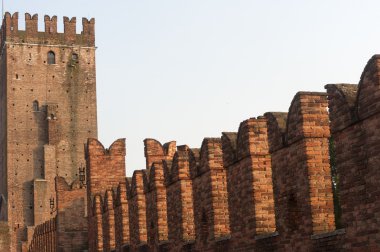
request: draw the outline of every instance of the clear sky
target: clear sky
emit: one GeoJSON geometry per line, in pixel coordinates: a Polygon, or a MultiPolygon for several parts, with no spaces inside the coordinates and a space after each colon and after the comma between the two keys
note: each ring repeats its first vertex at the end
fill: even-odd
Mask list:
{"type": "Polygon", "coordinates": [[[19,11],[23,28],[24,13],[39,14],[41,31],[45,14],[58,16],[59,30],[63,31],[62,16],[77,16],[78,30],[81,31],[81,17],[94,17],[96,21],[98,122],[99,140],[107,147],[117,138],[126,138],[127,148],[127,175],[131,177],[133,170],[145,168],[143,138],[154,138],[162,142],[176,140],[178,144],[187,144],[191,147],[200,147],[203,137],[219,137],[223,131],[237,131],[240,122],[251,117],[256,117],[268,111],[287,111],[294,94],[298,91],[324,91],[324,85],[330,83],[358,83],[362,71],[367,61],[373,54],[380,53],[380,39],[379,20],[380,0],[322,0],[316,1],[294,0],[116,0],[103,1],[97,0],[22,0],[12,1],[4,0],[5,10],[12,12],[19,11]]]}

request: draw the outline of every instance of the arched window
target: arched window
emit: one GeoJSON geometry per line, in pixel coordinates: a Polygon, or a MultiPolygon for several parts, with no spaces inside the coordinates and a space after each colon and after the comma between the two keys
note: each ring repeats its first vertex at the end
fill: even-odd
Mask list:
{"type": "Polygon", "coordinates": [[[37,100],[36,100],[34,101],[33,102],[33,110],[35,111],[39,111],[39,104],[37,100]]]}
{"type": "Polygon", "coordinates": [[[55,64],[55,53],[53,51],[49,51],[47,55],[47,62],[49,65],[54,64],[55,64]]]}

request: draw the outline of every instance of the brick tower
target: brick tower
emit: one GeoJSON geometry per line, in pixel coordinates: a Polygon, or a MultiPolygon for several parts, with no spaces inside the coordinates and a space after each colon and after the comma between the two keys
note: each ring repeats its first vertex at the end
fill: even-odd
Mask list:
{"type": "Polygon", "coordinates": [[[57,33],[57,17],[44,16],[45,25],[44,32],[38,31],[38,15],[25,14],[25,30],[18,30],[18,13],[6,13],[1,27],[0,84],[1,107],[0,116],[0,219],[8,222],[11,244],[11,251],[21,251],[23,241],[27,241],[33,233],[34,227],[56,216],[56,200],[55,177],[61,176],[70,184],[79,179],[79,168],[85,167],[84,144],[88,138],[97,138],[95,51],[94,19],[88,20],[83,17],[83,31],[78,35],[76,31],[76,18],[70,19],[64,16],[64,33],[57,33]]]}

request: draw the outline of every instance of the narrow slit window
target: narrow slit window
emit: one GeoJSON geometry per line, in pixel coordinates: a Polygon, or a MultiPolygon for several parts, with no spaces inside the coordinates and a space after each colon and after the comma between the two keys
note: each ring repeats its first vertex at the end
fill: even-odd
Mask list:
{"type": "Polygon", "coordinates": [[[55,53],[53,51],[49,51],[47,57],[47,62],[49,65],[54,64],[55,64],[56,60],[55,59],[55,53]]]}
{"type": "Polygon", "coordinates": [[[330,136],[329,143],[329,158],[331,170],[332,185],[333,197],[334,210],[335,224],[337,229],[342,228],[343,228],[342,217],[342,210],[340,201],[339,180],[339,175],[337,170],[336,161],[336,156],[335,143],[334,139],[330,136]]]}

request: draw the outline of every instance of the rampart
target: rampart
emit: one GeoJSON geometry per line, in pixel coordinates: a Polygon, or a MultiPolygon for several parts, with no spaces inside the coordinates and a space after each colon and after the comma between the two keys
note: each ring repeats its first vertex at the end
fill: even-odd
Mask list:
{"type": "Polygon", "coordinates": [[[87,146],[88,187],[89,213],[90,218],[89,237],[92,244],[91,251],[308,251],[380,251],[379,213],[380,199],[380,172],[378,168],[380,164],[380,56],[374,55],[364,69],[359,85],[331,84],[325,86],[327,93],[309,92],[300,92],[296,94],[287,113],[272,112],[241,122],[238,132],[223,132],[221,138],[204,138],[200,149],[192,149],[185,145],[175,148],[175,141],[162,145],[154,139],[145,139],[146,170],[135,171],[132,178],[124,178],[125,170],[124,160],[125,144],[123,140],[117,140],[107,151],[96,139],[89,139],[87,146]],[[337,170],[338,177],[337,187],[341,216],[334,214],[334,200],[331,167],[337,170]]]}
{"type": "Polygon", "coordinates": [[[9,12],[6,12],[4,17],[2,27],[1,42],[2,46],[4,42],[9,41],[15,43],[23,43],[47,45],[78,45],[94,47],[95,45],[95,19],[93,18],[89,20],[86,18],[82,18],[82,31],[78,35],[76,29],[76,17],[71,18],[65,17],[63,18],[64,26],[64,33],[58,33],[57,28],[57,16],[51,17],[47,15],[44,16],[44,31],[40,32],[38,28],[38,15],[36,14],[32,15],[28,13],[25,14],[25,30],[19,30],[19,16],[18,12],[11,15],[9,12]]]}

